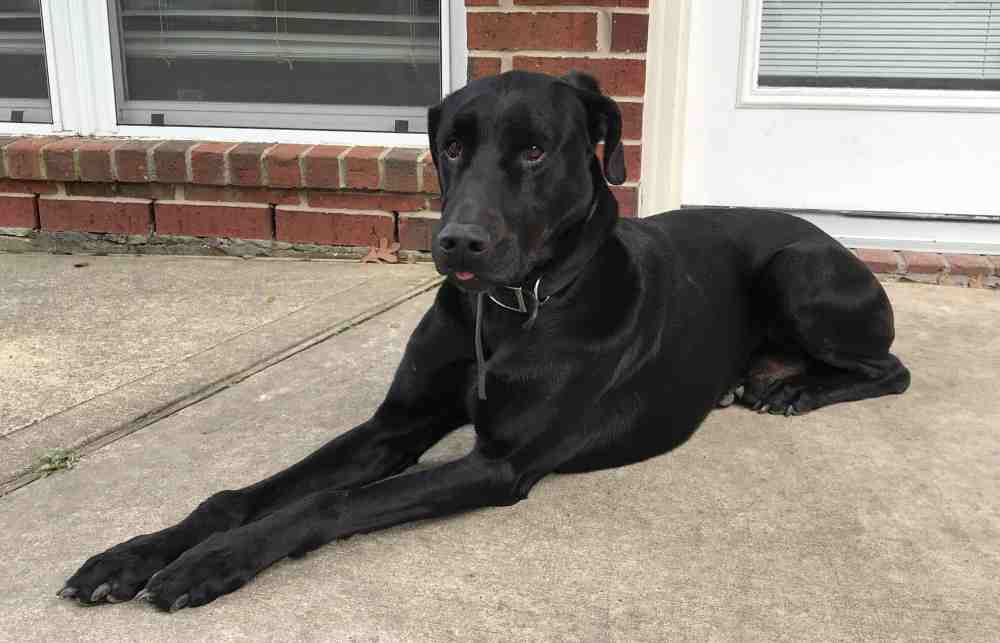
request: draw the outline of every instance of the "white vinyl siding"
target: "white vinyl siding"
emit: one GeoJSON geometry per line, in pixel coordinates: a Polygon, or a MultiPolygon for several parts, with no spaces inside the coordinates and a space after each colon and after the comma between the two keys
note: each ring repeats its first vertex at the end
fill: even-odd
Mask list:
{"type": "Polygon", "coordinates": [[[760,86],[863,87],[908,89],[1000,90],[1000,0],[762,0],[758,80],[760,86]]]}

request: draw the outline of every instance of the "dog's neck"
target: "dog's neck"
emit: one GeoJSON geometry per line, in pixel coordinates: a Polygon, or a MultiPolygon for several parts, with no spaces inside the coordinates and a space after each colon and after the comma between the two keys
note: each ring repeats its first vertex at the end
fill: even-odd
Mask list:
{"type": "Polygon", "coordinates": [[[489,291],[488,295],[494,304],[506,309],[530,315],[526,327],[533,323],[540,307],[552,297],[564,291],[574,282],[607,239],[618,217],[617,202],[602,180],[601,184],[596,186],[594,199],[587,215],[581,222],[572,226],[558,237],[556,251],[552,258],[531,272],[523,284],[498,286],[489,291]]]}
{"type": "Polygon", "coordinates": [[[568,288],[580,275],[610,235],[618,216],[618,207],[615,199],[601,178],[601,182],[596,187],[594,200],[586,218],[561,236],[557,254],[539,270],[533,271],[533,286],[501,286],[488,292],[481,292],[477,295],[475,326],[475,349],[477,361],[477,393],[480,400],[486,400],[486,362],[483,341],[483,309],[487,295],[498,306],[529,315],[522,327],[528,330],[533,325],[543,304],[568,288]],[[505,303],[503,297],[514,297],[513,303],[505,303]]]}

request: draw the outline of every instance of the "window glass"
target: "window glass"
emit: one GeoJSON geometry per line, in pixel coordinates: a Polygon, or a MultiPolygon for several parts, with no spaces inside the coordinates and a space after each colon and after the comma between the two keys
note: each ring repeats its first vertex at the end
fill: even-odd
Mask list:
{"type": "Polygon", "coordinates": [[[120,124],[367,130],[376,131],[426,131],[426,107],[441,97],[440,0],[112,0],[112,24],[117,26],[115,54],[120,124]]]}
{"type": "Polygon", "coordinates": [[[0,97],[0,121],[13,122],[52,123],[52,118],[46,69],[45,47],[40,5],[39,0],[6,0],[0,2],[0,97]]]}

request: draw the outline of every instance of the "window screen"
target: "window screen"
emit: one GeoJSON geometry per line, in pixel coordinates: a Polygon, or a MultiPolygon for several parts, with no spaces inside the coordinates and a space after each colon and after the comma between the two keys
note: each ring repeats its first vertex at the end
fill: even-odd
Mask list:
{"type": "Polygon", "coordinates": [[[758,85],[763,86],[848,87],[930,89],[1000,90],[1000,0],[763,0],[758,85]]]}
{"type": "Polygon", "coordinates": [[[0,121],[15,122],[52,123],[52,118],[48,87],[43,29],[39,0],[7,0],[0,3],[0,91],[0,121]]]}
{"type": "Polygon", "coordinates": [[[123,124],[394,131],[426,131],[426,108],[441,98],[441,53],[440,0],[110,0],[112,24],[117,26],[115,54],[119,122],[123,124]]]}

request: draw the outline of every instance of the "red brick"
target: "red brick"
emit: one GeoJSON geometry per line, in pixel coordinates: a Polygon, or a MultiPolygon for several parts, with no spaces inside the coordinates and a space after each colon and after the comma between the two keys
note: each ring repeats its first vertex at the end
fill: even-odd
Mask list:
{"type": "Polygon", "coordinates": [[[619,215],[625,217],[636,217],[638,208],[638,191],[636,187],[620,186],[611,186],[610,188],[619,204],[619,215]]]}
{"type": "Polygon", "coordinates": [[[648,7],[648,0],[540,0],[514,0],[514,6],[552,6],[577,5],[611,7],[648,7]]]}
{"type": "Polygon", "coordinates": [[[86,140],[77,147],[77,158],[79,169],[79,178],[84,181],[111,182],[114,178],[112,168],[112,151],[119,141],[111,140],[86,140]]]}
{"type": "Polygon", "coordinates": [[[384,189],[399,192],[418,192],[418,168],[417,159],[427,150],[416,148],[393,148],[383,157],[384,175],[384,189]]]}
{"type": "Polygon", "coordinates": [[[380,188],[379,163],[379,158],[386,149],[381,147],[358,146],[353,148],[343,157],[344,165],[344,187],[358,189],[376,189],[380,188]]]}
{"type": "Polygon", "coordinates": [[[921,274],[934,274],[944,272],[946,265],[944,259],[941,255],[932,253],[915,252],[905,251],[902,255],[906,265],[906,270],[908,273],[921,274]]]}
{"type": "Polygon", "coordinates": [[[643,103],[627,102],[619,101],[618,104],[622,115],[623,127],[623,138],[633,140],[638,140],[642,138],[642,127],[643,107],[643,103]]]}
{"type": "Polygon", "coordinates": [[[612,31],[611,50],[617,52],[646,52],[647,48],[648,26],[648,15],[644,14],[620,13],[614,13],[612,20],[612,31]]]}
{"type": "Polygon", "coordinates": [[[185,183],[189,181],[188,150],[197,144],[195,141],[167,141],[158,146],[153,153],[153,158],[155,166],[155,174],[157,181],[168,183],[185,183]]]}
{"type": "Polygon", "coordinates": [[[157,234],[192,236],[225,237],[251,239],[272,239],[272,231],[271,208],[265,205],[234,205],[212,204],[182,201],[158,201],[154,206],[157,234]]]}
{"type": "Polygon", "coordinates": [[[465,6],[498,6],[498,0],[465,0],[465,6]]]}
{"type": "Polygon", "coordinates": [[[81,197],[55,196],[44,196],[39,198],[38,204],[40,224],[41,229],[51,231],[74,231],[141,235],[148,234],[150,230],[151,216],[150,201],[146,199],[96,199],[81,197]]]}
{"type": "Polygon", "coordinates": [[[405,194],[378,192],[364,192],[360,193],[327,191],[310,191],[307,195],[307,201],[310,207],[340,210],[344,209],[355,210],[378,210],[387,212],[414,211],[424,210],[426,203],[425,196],[418,194],[405,194]]]}
{"type": "Polygon", "coordinates": [[[430,251],[434,235],[440,223],[440,218],[434,217],[400,215],[398,224],[399,241],[403,250],[430,251]]]}
{"type": "Polygon", "coordinates": [[[298,191],[291,190],[260,188],[203,186],[190,184],[184,186],[185,199],[191,201],[215,201],[237,203],[260,203],[298,205],[301,201],[298,191]]]}
{"type": "Polygon", "coordinates": [[[468,78],[470,81],[476,79],[499,74],[501,67],[501,62],[499,58],[485,57],[468,57],[468,78]]]}
{"type": "Polygon", "coordinates": [[[175,186],[170,184],[150,183],[122,183],[70,182],[65,184],[67,194],[74,196],[109,198],[116,198],[120,197],[144,199],[173,199],[175,195],[175,186]]]}
{"type": "Polygon", "coordinates": [[[133,182],[148,182],[151,177],[151,169],[149,165],[149,149],[161,143],[158,141],[129,141],[115,147],[113,151],[114,164],[118,181],[133,182]]]}
{"type": "Polygon", "coordinates": [[[235,147],[235,143],[203,143],[192,148],[190,153],[192,182],[201,184],[222,185],[227,184],[226,155],[227,151],[235,147]]]}
{"type": "Polygon", "coordinates": [[[41,150],[44,146],[59,140],[53,137],[24,137],[10,143],[4,147],[4,152],[6,171],[6,176],[13,178],[32,179],[43,179],[41,164],[41,150]]]}
{"type": "Polygon", "coordinates": [[[1000,276],[1000,256],[996,255],[989,255],[984,257],[987,261],[989,263],[992,265],[993,269],[992,275],[996,276],[1000,276]]]}
{"type": "Polygon", "coordinates": [[[895,251],[878,249],[856,249],[855,252],[860,260],[867,265],[872,272],[883,274],[895,274],[902,272],[902,266],[899,255],[895,251]]]}
{"type": "Polygon", "coordinates": [[[58,184],[54,182],[42,181],[25,181],[14,179],[0,179],[0,193],[37,194],[50,194],[58,191],[58,184]]]}
{"type": "MultiPolygon", "coordinates": [[[[631,145],[625,144],[624,151],[627,181],[638,181],[641,177],[641,159],[642,145],[631,145]]],[[[598,158],[603,159],[604,143],[598,145],[596,151],[598,158]]]]}
{"type": "Polygon", "coordinates": [[[298,144],[280,144],[269,149],[264,158],[267,179],[266,184],[271,187],[282,187],[291,188],[303,185],[300,163],[300,156],[308,150],[311,146],[298,144]]]}
{"type": "Polygon", "coordinates": [[[50,180],[76,180],[78,176],[76,160],[76,149],[85,140],[77,137],[63,138],[42,148],[42,154],[46,178],[50,180]]]}
{"type": "Polygon", "coordinates": [[[562,76],[572,70],[576,70],[593,75],[598,80],[605,94],[616,96],[632,96],[639,97],[644,94],[645,78],[645,61],[632,59],[607,59],[585,58],[547,57],[515,56],[513,60],[513,68],[562,76]]]}
{"type": "Polygon", "coordinates": [[[562,50],[595,51],[597,42],[597,28],[596,13],[589,12],[533,13],[477,12],[467,14],[468,49],[503,50],[525,49],[538,50],[562,50]]]}
{"type": "Polygon", "coordinates": [[[426,193],[440,194],[441,190],[439,184],[437,172],[431,155],[427,154],[424,159],[422,166],[422,191],[426,193]]]}
{"type": "Polygon", "coordinates": [[[956,255],[950,254],[945,257],[948,263],[950,275],[963,275],[971,277],[985,277],[991,274],[992,267],[985,257],[980,255],[956,255]]]}
{"type": "Polygon", "coordinates": [[[229,183],[242,186],[256,186],[262,184],[262,157],[264,152],[274,144],[243,143],[230,150],[228,154],[229,166],[229,183]]]}
{"type": "Polygon", "coordinates": [[[318,145],[309,150],[304,157],[305,173],[305,185],[312,187],[332,188],[336,189],[341,187],[341,174],[339,157],[350,148],[342,146],[318,145]]]}
{"type": "Polygon", "coordinates": [[[394,222],[391,216],[357,214],[279,206],[276,210],[276,238],[280,241],[329,245],[364,246],[375,245],[381,237],[391,241],[394,237],[394,222]]]}
{"type": "Polygon", "coordinates": [[[36,197],[32,194],[2,194],[0,198],[0,228],[25,228],[38,229],[36,202],[36,197]]]}

